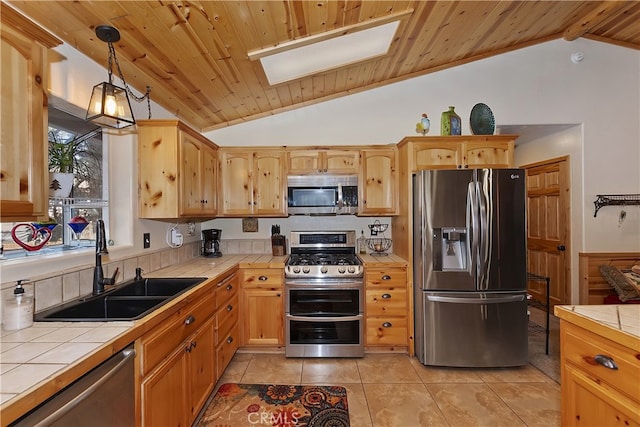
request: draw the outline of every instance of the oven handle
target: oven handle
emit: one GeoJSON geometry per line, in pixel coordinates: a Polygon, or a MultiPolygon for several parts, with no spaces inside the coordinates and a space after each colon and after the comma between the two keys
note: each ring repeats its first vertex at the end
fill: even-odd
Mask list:
{"type": "Polygon", "coordinates": [[[359,290],[363,288],[364,282],[360,280],[356,281],[333,282],[329,284],[326,283],[322,284],[311,284],[307,281],[302,281],[294,283],[285,281],[285,289],[306,290],[325,290],[329,289],[352,290],[359,290]]]}
{"type": "Polygon", "coordinates": [[[314,317],[302,316],[288,315],[285,317],[289,320],[309,322],[333,322],[346,321],[361,320],[365,317],[361,314],[353,316],[323,317],[314,317]]]}

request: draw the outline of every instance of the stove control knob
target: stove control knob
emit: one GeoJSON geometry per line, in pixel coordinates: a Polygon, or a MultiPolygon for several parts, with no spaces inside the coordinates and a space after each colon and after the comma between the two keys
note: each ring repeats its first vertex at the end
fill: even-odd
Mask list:
{"type": "Polygon", "coordinates": [[[349,266],[348,268],[348,272],[351,273],[355,273],[355,267],[353,266],[349,266]]]}
{"type": "Polygon", "coordinates": [[[344,274],[346,270],[345,266],[339,266],[338,268],[338,272],[342,274],[344,274]]]}
{"type": "Polygon", "coordinates": [[[304,266],[302,270],[304,274],[305,273],[306,274],[310,272],[310,268],[308,266],[304,266]]]}
{"type": "Polygon", "coordinates": [[[299,273],[300,271],[300,267],[296,266],[293,267],[293,272],[295,273],[299,273]]]}
{"type": "Polygon", "coordinates": [[[320,270],[320,271],[322,274],[326,274],[328,272],[328,268],[326,266],[322,266],[320,270]]]}

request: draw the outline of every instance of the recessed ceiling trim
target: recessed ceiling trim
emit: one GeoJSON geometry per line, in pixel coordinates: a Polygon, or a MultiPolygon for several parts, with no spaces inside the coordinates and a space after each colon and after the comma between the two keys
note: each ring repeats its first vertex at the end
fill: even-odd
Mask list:
{"type": "Polygon", "coordinates": [[[413,14],[414,9],[409,9],[405,11],[391,14],[355,24],[338,28],[333,30],[286,42],[280,43],[275,46],[267,48],[254,50],[247,53],[250,60],[254,61],[265,57],[289,50],[313,44],[338,37],[375,27],[396,21],[400,21],[405,18],[413,14]]]}

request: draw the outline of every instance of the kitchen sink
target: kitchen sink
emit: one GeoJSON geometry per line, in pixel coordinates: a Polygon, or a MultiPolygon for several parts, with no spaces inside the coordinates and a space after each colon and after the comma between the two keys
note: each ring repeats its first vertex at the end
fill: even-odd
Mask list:
{"type": "Polygon", "coordinates": [[[61,305],[36,314],[34,318],[35,321],[67,321],[76,322],[136,320],[145,316],[194,286],[207,279],[200,277],[198,278],[151,278],[126,282],[112,290],[96,296],[91,296],[61,305]]]}
{"type": "Polygon", "coordinates": [[[120,286],[111,293],[111,295],[118,296],[174,296],[205,280],[207,278],[147,278],[145,279],[129,282],[120,286]]]}

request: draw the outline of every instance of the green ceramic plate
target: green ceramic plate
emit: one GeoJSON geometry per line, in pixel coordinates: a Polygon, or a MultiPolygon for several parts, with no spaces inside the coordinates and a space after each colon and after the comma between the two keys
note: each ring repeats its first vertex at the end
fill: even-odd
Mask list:
{"type": "Polygon", "coordinates": [[[478,103],[472,108],[470,118],[470,126],[474,135],[493,135],[495,130],[495,121],[494,116],[490,108],[485,103],[478,103]]]}

